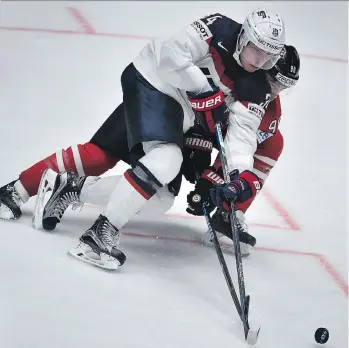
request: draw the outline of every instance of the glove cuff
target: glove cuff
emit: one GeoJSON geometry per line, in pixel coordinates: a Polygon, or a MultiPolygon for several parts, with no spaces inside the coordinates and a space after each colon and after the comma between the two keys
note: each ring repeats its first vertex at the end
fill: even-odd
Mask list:
{"type": "Polygon", "coordinates": [[[201,95],[194,97],[188,96],[192,107],[195,111],[203,112],[211,110],[214,108],[216,108],[224,103],[224,95],[222,91],[219,91],[215,93],[210,92],[210,95],[202,97],[201,95]]]}
{"type": "Polygon", "coordinates": [[[211,153],[213,148],[213,144],[212,141],[201,136],[186,136],[185,139],[185,148],[201,150],[202,151],[209,152],[211,153]]]}
{"type": "Polygon", "coordinates": [[[208,181],[214,185],[219,184],[224,184],[224,181],[222,177],[214,170],[210,168],[208,168],[201,174],[200,179],[204,179],[208,181]]]}
{"type": "Polygon", "coordinates": [[[251,191],[251,195],[247,199],[251,198],[252,197],[253,199],[260,190],[262,186],[261,182],[260,182],[258,177],[253,172],[249,171],[244,171],[239,175],[238,180],[244,180],[247,184],[249,187],[251,191]]]}

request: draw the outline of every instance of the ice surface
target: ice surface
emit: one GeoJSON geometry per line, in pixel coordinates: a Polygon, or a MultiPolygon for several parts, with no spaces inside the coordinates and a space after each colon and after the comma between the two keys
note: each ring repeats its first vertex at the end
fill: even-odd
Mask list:
{"type": "MultiPolygon", "coordinates": [[[[243,331],[228,291],[214,250],[199,243],[206,228],[203,218],[191,218],[185,214],[186,195],[192,185],[184,183],[182,192],[168,215],[157,218],[135,218],[125,228],[122,247],[127,256],[126,266],[113,275],[69,258],[65,253],[75,245],[80,235],[96,218],[100,208],[86,206],[80,213],[69,211],[54,234],[34,230],[31,226],[32,198],[24,209],[24,215],[20,222],[0,222],[0,341],[3,348],[140,347],[172,348],[201,347],[245,347],[243,331]]],[[[282,98],[283,116],[281,127],[285,140],[284,152],[268,181],[265,193],[260,195],[248,213],[251,231],[257,238],[259,247],[244,263],[247,290],[251,297],[251,324],[263,324],[258,348],[315,348],[314,331],[322,326],[330,330],[330,338],[325,347],[343,348],[348,346],[346,197],[339,188],[347,179],[346,137],[347,19],[347,3],[318,3],[270,2],[263,5],[281,12],[286,21],[288,42],[296,46],[302,54],[300,83],[291,94],[282,98]]],[[[50,3],[11,2],[0,4],[0,134],[1,186],[17,177],[22,170],[55,151],[73,144],[86,142],[109,114],[122,99],[119,78],[123,69],[146,43],[148,37],[171,34],[201,15],[222,12],[241,21],[247,12],[262,3],[250,2],[185,2],[172,3],[148,2],[54,2],[50,3]],[[83,26],[76,13],[82,14],[87,20],[83,26]]],[[[231,270],[235,276],[233,255],[225,254],[231,270]]],[[[107,174],[123,173],[125,166],[119,165],[107,174]]]]}

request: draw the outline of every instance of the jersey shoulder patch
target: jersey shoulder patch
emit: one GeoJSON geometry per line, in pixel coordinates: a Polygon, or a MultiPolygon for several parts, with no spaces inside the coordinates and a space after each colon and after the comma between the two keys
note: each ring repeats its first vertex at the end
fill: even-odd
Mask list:
{"type": "Polygon", "coordinates": [[[245,74],[240,78],[235,81],[234,92],[236,99],[240,101],[246,101],[260,105],[266,107],[265,103],[269,101],[270,97],[271,88],[269,83],[266,77],[266,73],[260,70],[254,73],[249,74],[245,74]]]}
{"type": "Polygon", "coordinates": [[[191,26],[196,32],[199,36],[202,41],[210,40],[209,39],[213,36],[211,31],[205,23],[201,20],[197,20],[192,23],[191,22],[191,26]]]}

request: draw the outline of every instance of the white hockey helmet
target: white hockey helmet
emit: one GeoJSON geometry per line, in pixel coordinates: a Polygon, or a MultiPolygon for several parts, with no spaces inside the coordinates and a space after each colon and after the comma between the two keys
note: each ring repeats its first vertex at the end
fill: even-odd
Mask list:
{"type": "Polygon", "coordinates": [[[280,15],[280,14],[261,8],[252,11],[246,18],[243,24],[238,38],[234,57],[240,66],[241,64],[240,56],[243,52],[245,47],[249,45],[255,51],[245,52],[248,54],[247,59],[251,61],[252,64],[259,68],[267,70],[273,67],[279,59],[282,48],[283,49],[285,41],[285,29],[283,20],[280,15]],[[251,57],[252,54],[259,56],[257,57],[251,57]]]}

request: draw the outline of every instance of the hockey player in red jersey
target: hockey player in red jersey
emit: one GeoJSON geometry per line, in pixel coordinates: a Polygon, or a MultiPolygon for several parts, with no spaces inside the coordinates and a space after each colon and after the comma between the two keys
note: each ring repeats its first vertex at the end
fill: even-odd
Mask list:
{"type": "MultiPolygon", "coordinates": [[[[256,133],[257,148],[253,156],[254,162],[252,171],[257,175],[262,187],[279,158],[282,152],[284,142],[282,134],[279,128],[280,121],[282,114],[279,93],[285,89],[293,88],[299,80],[300,60],[297,50],[292,46],[285,45],[283,52],[278,62],[273,68],[269,70],[267,76],[272,88],[271,101],[268,106],[256,133]]],[[[209,191],[215,185],[219,185],[224,183],[219,154],[213,166],[208,166],[203,170],[204,165],[210,162],[209,152],[206,147],[197,147],[190,149],[190,144],[196,141],[193,135],[189,140],[189,151],[193,151],[183,158],[191,157],[192,161],[188,161],[182,174],[190,181],[196,184],[195,189],[189,193],[187,198],[188,204],[187,213],[198,216],[203,215],[202,210],[202,202],[208,200],[212,205],[212,210],[215,206],[209,198],[209,191]],[[200,176],[199,180],[195,179],[200,176]]],[[[246,256],[250,251],[250,247],[255,245],[256,241],[254,237],[248,234],[248,226],[245,222],[245,218],[244,214],[253,202],[255,196],[245,201],[236,202],[235,206],[238,226],[240,237],[242,254],[246,256]]],[[[232,238],[230,222],[227,222],[226,215],[217,210],[212,219],[212,226],[218,233],[218,237],[225,236],[232,238]]],[[[207,244],[211,244],[209,233],[205,233],[204,240],[207,244]]],[[[200,140],[205,139],[200,134],[200,140]]]]}
{"type": "MultiPolygon", "coordinates": [[[[281,16],[261,8],[250,13],[242,25],[221,14],[211,15],[196,21],[181,31],[178,35],[165,40],[155,39],[144,48],[122,74],[123,102],[113,113],[88,144],[68,149],[50,157],[29,169],[32,174],[50,166],[60,171],[69,169],[82,174],[99,174],[114,165],[119,158],[132,166],[117,183],[105,211],[81,237],[79,246],[72,251],[73,256],[106,268],[115,268],[125,262],[125,255],[117,248],[122,226],[154,196],[158,190],[171,182],[179,173],[182,162],[183,135],[193,126],[195,117],[208,132],[212,132],[214,123],[220,122],[226,131],[225,143],[230,152],[228,162],[230,170],[238,170],[240,179],[246,180],[247,184],[244,188],[244,200],[255,195],[254,182],[259,180],[257,176],[248,170],[252,168],[253,157],[240,139],[242,135],[252,141],[265,112],[265,107],[270,99],[270,87],[264,71],[273,67],[280,56],[285,40],[284,26],[281,16]],[[242,124],[242,133],[238,134],[234,123],[242,124]],[[104,165],[103,171],[97,160],[104,165]]],[[[37,189],[38,181],[32,180],[27,189],[24,185],[27,172],[22,172],[19,179],[1,188],[0,201],[3,217],[16,218],[20,216],[19,202],[26,200],[37,189]]],[[[82,178],[74,184],[76,196],[84,183],[82,178]]],[[[75,195],[65,195],[65,204],[69,204],[75,195]]]]}

